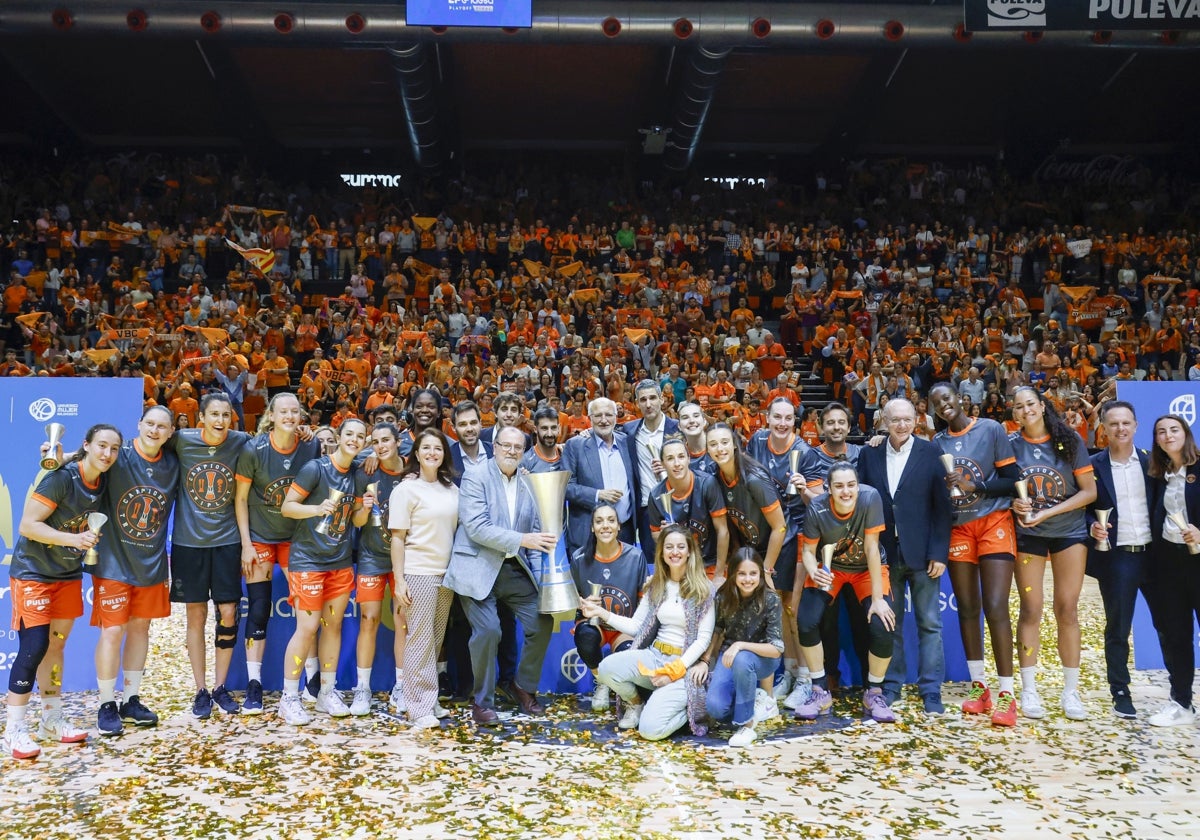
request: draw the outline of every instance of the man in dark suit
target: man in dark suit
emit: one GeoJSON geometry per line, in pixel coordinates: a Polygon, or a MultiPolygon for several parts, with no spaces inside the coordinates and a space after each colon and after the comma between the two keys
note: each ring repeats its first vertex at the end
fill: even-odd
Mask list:
{"type": "Polygon", "coordinates": [[[460,496],[459,521],[443,585],[461,596],[462,605],[472,628],[470,647],[474,684],[472,715],[476,725],[496,725],[500,720],[495,710],[496,660],[501,634],[497,603],[506,603],[520,621],[524,632],[524,644],[513,690],[523,711],[534,716],[545,711],[535,696],[553,626],[552,617],[538,613],[539,588],[530,564],[529,551],[554,551],[559,535],[541,532],[539,516],[528,485],[517,472],[525,448],[524,433],[514,427],[505,427],[496,435],[495,458],[469,471],[463,478],[460,496]]]}
{"type": "Polygon", "coordinates": [[[455,404],[452,410],[451,419],[458,439],[450,443],[450,452],[457,481],[461,486],[461,477],[467,469],[487,461],[493,454],[492,444],[481,440],[481,422],[479,409],[473,401],[464,400],[455,404]]]}
{"type": "MultiPolygon", "coordinates": [[[[940,579],[946,569],[951,525],[951,506],[937,446],[914,435],[916,412],[911,402],[895,398],[887,403],[883,411],[888,437],[880,446],[865,446],[860,450],[858,465],[861,482],[876,488],[882,498],[886,528],[879,540],[886,553],[894,605],[904,605],[906,584],[911,594],[911,610],[917,622],[919,654],[918,685],[927,714],[944,713],[941,690],[945,670],[940,605],[940,579]]],[[[884,696],[889,705],[899,698],[906,675],[903,642],[903,623],[899,621],[895,625],[893,654],[884,685],[884,696]]]]}
{"type": "Polygon", "coordinates": [[[1101,422],[1108,437],[1108,447],[1091,458],[1097,486],[1097,499],[1088,509],[1091,543],[1088,549],[1087,573],[1097,579],[1104,607],[1106,620],[1104,636],[1106,669],[1115,715],[1127,719],[1137,718],[1129,689],[1129,642],[1137,594],[1144,581],[1147,552],[1152,541],[1150,509],[1154,496],[1149,470],[1150,454],[1133,446],[1137,423],[1134,407],[1126,401],[1109,401],[1101,407],[1101,422]],[[1095,512],[1110,510],[1106,528],[1101,527],[1095,512]],[[1111,547],[1099,552],[1094,541],[1107,539],[1111,547]]]}
{"type": "Polygon", "coordinates": [[[637,514],[636,526],[643,553],[648,559],[653,556],[655,543],[648,516],[651,492],[666,474],[659,457],[664,437],[678,433],[678,421],[665,416],[662,410],[662,397],[660,387],[651,379],[639,381],[635,389],[635,397],[642,418],[622,424],[630,462],[634,466],[633,475],[634,504],[637,514]]]}
{"type": "Polygon", "coordinates": [[[633,487],[634,465],[624,438],[616,433],[617,406],[610,398],[593,399],[587,408],[592,427],[590,435],[579,435],[567,441],[563,454],[564,466],[572,474],[566,491],[569,509],[567,532],[568,554],[572,554],[586,542],[591,529],[592,512],[599,503],[613,505],[622,524],[618,539],[631,544],[635,535],[633,520],[636,509],[633,487]]]}

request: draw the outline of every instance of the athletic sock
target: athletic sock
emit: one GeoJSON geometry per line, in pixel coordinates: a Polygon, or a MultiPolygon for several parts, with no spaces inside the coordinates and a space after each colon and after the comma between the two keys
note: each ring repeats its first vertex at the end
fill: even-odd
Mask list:
{"type": "Polygon", "coordinates": [[[25,722],[28,705],[16,706],[10,704],[7,708],[7,717],[6,732],[12,732],[21,723],[25,722]]]}
{"type": "Polygon", "coordinates": [[[1067,667],[1063,667],[1064,692],[1070,692],[1078,690],[1080,671],[1078,667],[1071,668],[1067,667]]]}
{"type": "Polygon", "coordinates": [[[124,687],[123,696],[126,703],[132,697],[140,695],[140,688],[144,672],[141,670],[134,671],[126,670],[124,673],[124,687]]]}
{"type": "Polygon", "coordinates": [[[300,679],[285,679],[283,692],[284,696],[289,696],[294,697],[298,695],[299,691],[300,679]]]}
{"type": "Polygon", "coordinates": [[[885,679],[885,675],[876,676],[874,675],[868,675],[868,681],[871,687],[881,687],[883,684],[885,679]]]}
{"type": "Polygon", "coordinates": [[[797,660],[792,658],[785,658],[784,663],[784,668],[785,672],[790,674],[795,675],[799,666],[797,660]]]}
{"type": "Polygon", "coordinates": [[[985,683],[985,668],[983,660],[968,660],[967,663],[970,679],[974,682],[985,683]]]}
{"type": "Polygon", "coordinates": [[[794,675],[797,681],[804,683],[811,683],[811,672],[807,665],[798,665],[794,675]]]}
{"type": "Polygon", "coordinates": [[[1013,693],[1014,689],[1014,680],[1013,676],[1001,676],[998,678],[999,684],[999,691],[1013,693]]]}
{"type": "Polygon", "coordinates": [[[1036,684],[1037,666],[1029,666],[1019,668],[1022,684],[1022,690],[1026,691],[1037,690],[1036,684]]]}
{"type": "Polygon", "coordinates": [[[812,671],[811,674],[812,683],[813,687],[828,690],[828,684],[825,670],[823,669],[817,671],[812,671]]]}
{"type": "Polygon", "coordinates": [[[312,679],[313,675],[319,671],[319,661],[317,657],[307,658],[304,664],[305,673],[306,677],[306,681],[312,679]]]}
{"type": "Polygon", "coordinates": [[[369,688],[372,668],[368,667],[369,668],[357,668],[357,687],[369,688]]]}
{"type": "Polygon", "coordinates": [[[439,675],[444,673],[448,673],[448,661],[441,661],[437,663],[437,672],[439,675]]]}
{"type": "Polygon", "coordinates": [[[336,685],[336,670],[321,671],[321,685],[319,695],[326,695],[333,691],[336,685]]]}
{"type": "Polygon", "coordinates": [[[101,704],[115,701],[115,694],[116,678],[112,679],[97,679],[99,688],[100,700],[101,704]]]}
{"type": "Polygon", "coordinates": [[[395,670],[395,683],[398,684],[402,683],[403,679],[403,668],[398,666],[395,670]]]}
{"type": "Polygon", "coordinates": [[[262,663],[260,662],[247,661],[246,664],[248,676],[248,680],[261,682],[262,663]]]}

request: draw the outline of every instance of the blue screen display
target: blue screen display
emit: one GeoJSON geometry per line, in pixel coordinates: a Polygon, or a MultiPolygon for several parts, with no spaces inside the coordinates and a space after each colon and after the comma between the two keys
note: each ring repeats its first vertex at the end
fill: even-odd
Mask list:
{"type": "Polygon", "coordinates": [[[531,0],[407,0],[406,20],[408,25],[431,26],[519,27],[530,27],[532,23],[531,0]]]}

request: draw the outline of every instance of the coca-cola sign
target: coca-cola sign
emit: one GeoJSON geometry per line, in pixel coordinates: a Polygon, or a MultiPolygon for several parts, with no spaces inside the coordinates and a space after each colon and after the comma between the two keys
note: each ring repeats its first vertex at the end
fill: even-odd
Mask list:
{"type": "Polygon", "coordinates": [[[1127,187],[1136,185],[1138,176],[1139,163],[1135,157],[1130,155],[1098,155],[1089,159],[1063,159],[1052,153],[1040,164],[1034,174],[1036,180],[1046,182],[1071,182],[1083,185],[1115,187],[1127,187]]]}

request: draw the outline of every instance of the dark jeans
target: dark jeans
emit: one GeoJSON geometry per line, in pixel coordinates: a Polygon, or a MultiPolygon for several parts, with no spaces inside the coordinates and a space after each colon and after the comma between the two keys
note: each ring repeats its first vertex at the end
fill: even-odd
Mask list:
{"type": "Polygon", "coordinates": [[[1186,709],[1192,705],[1195,662],[1193,621],[1195,616],[1200,616],[1200,565],[1184,546],[1159,540],[1151,549],[1147,572],[1146,591],[1153,621],[1159,640],[1165,666],[1168,672],[1172,699],[1186,709]]]}
{"type": "Polygon", "coordinates": [[[926,568],[916,569],[899,560],[889,565],[892,600],[898,615],[893,635],[893,655],[888,668],[884,686],[886,690],[899,694],[906,679],[906,665],[903,633],[906,614],[915,617],[918,636],[918,674],[917,683],[921,696],[940,695],[941,685],[945,677],[945,667],[940,606],[940,579],[930,578],[926,568]],[[907,586],[912,605],[906,610],[905,586],[907,586]]]}
{"type": "Polygon", "coordinates": [[[1105,613],[1104,643],[1107,679],[1112,692],[1128,689],[1130,678],[1129,666],[1130,636],[1138,590],[1144,587],[1146,552],[1132,553],[1114,546],[1112,550],[1105,552],[1092,552],[1089,558],[1088,572],[1097,578],[1105,613]]]}

